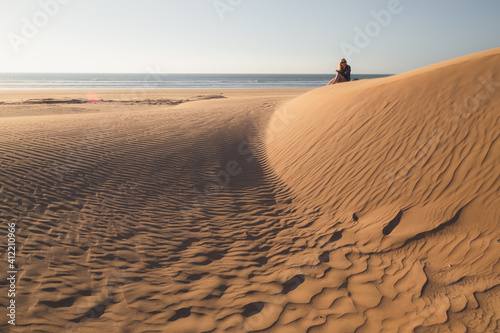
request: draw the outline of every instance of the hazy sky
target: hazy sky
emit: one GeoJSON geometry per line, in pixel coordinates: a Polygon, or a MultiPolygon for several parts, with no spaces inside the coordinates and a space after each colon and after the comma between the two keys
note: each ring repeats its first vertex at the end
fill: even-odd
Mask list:
{"type": "Polygon", "coordinates": [[[346,57],[356,74],[399,73],[456,57],[500,46],[500,0],[365,0],[134,0],[0,0],[0,72],[87,72],[238,73],[332,73],[341,57],[346,57]]]}

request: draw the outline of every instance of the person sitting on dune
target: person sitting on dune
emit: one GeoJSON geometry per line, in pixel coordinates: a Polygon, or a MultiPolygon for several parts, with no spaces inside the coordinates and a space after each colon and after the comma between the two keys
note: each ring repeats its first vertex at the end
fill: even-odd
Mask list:
{"type": "Polygon", "coordinates": [[[338,69],[336,70],[337,74],[335,78],[331,80],[328,84],[329,85],[336,83],[345,82],[350,81],[350,77],[351,67],[347,64],[346,59],[342,58],[338,66],[338,69]]]}

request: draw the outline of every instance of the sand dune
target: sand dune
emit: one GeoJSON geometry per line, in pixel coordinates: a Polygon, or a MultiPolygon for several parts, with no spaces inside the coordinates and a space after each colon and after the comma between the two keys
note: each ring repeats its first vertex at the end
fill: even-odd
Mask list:
{"type": "Polygon", "coordinates": [[[500,49],[495,49],[435,65],[393,77],[317,89],[295,99],[276,112],[268,127],[267,142],[269,163],[297,200],[307,205],[318,205],[324,214],[331,214],[331,222],[313,224],[309,228],[318,228],[315,246],[325,250],[325,258],[337,257],[339,250],[357,258],[351,263],[363,266],[363,270],[354,274],[347,273],[346,282],[353,308],[346,321],[346,312],[331,313],[332,307],[326,309],[326,321],[309,331],[348,332],[409,331],[478,332],[499,330],[500,313],[493,307],[498,307],[500,212],[499,188],[500,142],[500,49]],[[339,322],[345,323],[345,328],[339,328],[339,322]]]}
{"type": "MultiPolygon", "coordinates": [[[[5,317],[0,318],[1,329],[16,332],[491,332],[500,330],[500,266],[499,132],[500,112],[500,49],[494,49],[388,78],[352,82],[311,90],[223,91],[224,98],[210,98],[222,92],[156,91],[133,97],[133,92],[95,92],[97,103],[76,92],[0,94],[0,171],[0,213],[3,221],[17,222],[18,262],[17,327],[9,327],[5,317]],[[49,97],[59,103],[46,103],[49,97]]],[[[6,286],[4,260],[0,263],[1,286],[6,286]]],[[[0,301],[4,307],[9,299],[2,293],[0,301]]]]}

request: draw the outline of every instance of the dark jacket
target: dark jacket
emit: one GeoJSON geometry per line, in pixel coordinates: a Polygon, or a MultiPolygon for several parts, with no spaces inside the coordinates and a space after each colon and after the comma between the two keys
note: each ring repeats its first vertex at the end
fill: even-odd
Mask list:
{"type": "Polygon", "coordinates": [[[350,77],[351,67],[348,65],[346,65],[345,69],[344,69],[340,71],[337,71],[348,81],[350,81],[350,77]]]}

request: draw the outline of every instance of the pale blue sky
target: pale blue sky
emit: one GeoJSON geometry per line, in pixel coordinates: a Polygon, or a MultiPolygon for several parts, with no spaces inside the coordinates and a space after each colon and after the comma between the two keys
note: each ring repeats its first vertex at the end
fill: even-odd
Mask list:
{"type": "Polygon", "coordinates": [[[452,58],[500,46],[500,0],[399,0],[341,1],[329,0],[86,0],[0,0],[0,72],[82,72],[243,73],[332,73],[341,57],[345,56],[356,74],[400,73],[452,58]],[[392,10],[392,17],[377,21],[371,13],[392,10]],[[51,5],[44,11],[42,3],[59,3],[58,8],[51,5]],[[31,24],[38,25],[35,32],[26,27],[31,24]],[[359,31],[369,35],[363,39],[359,31]]]}

